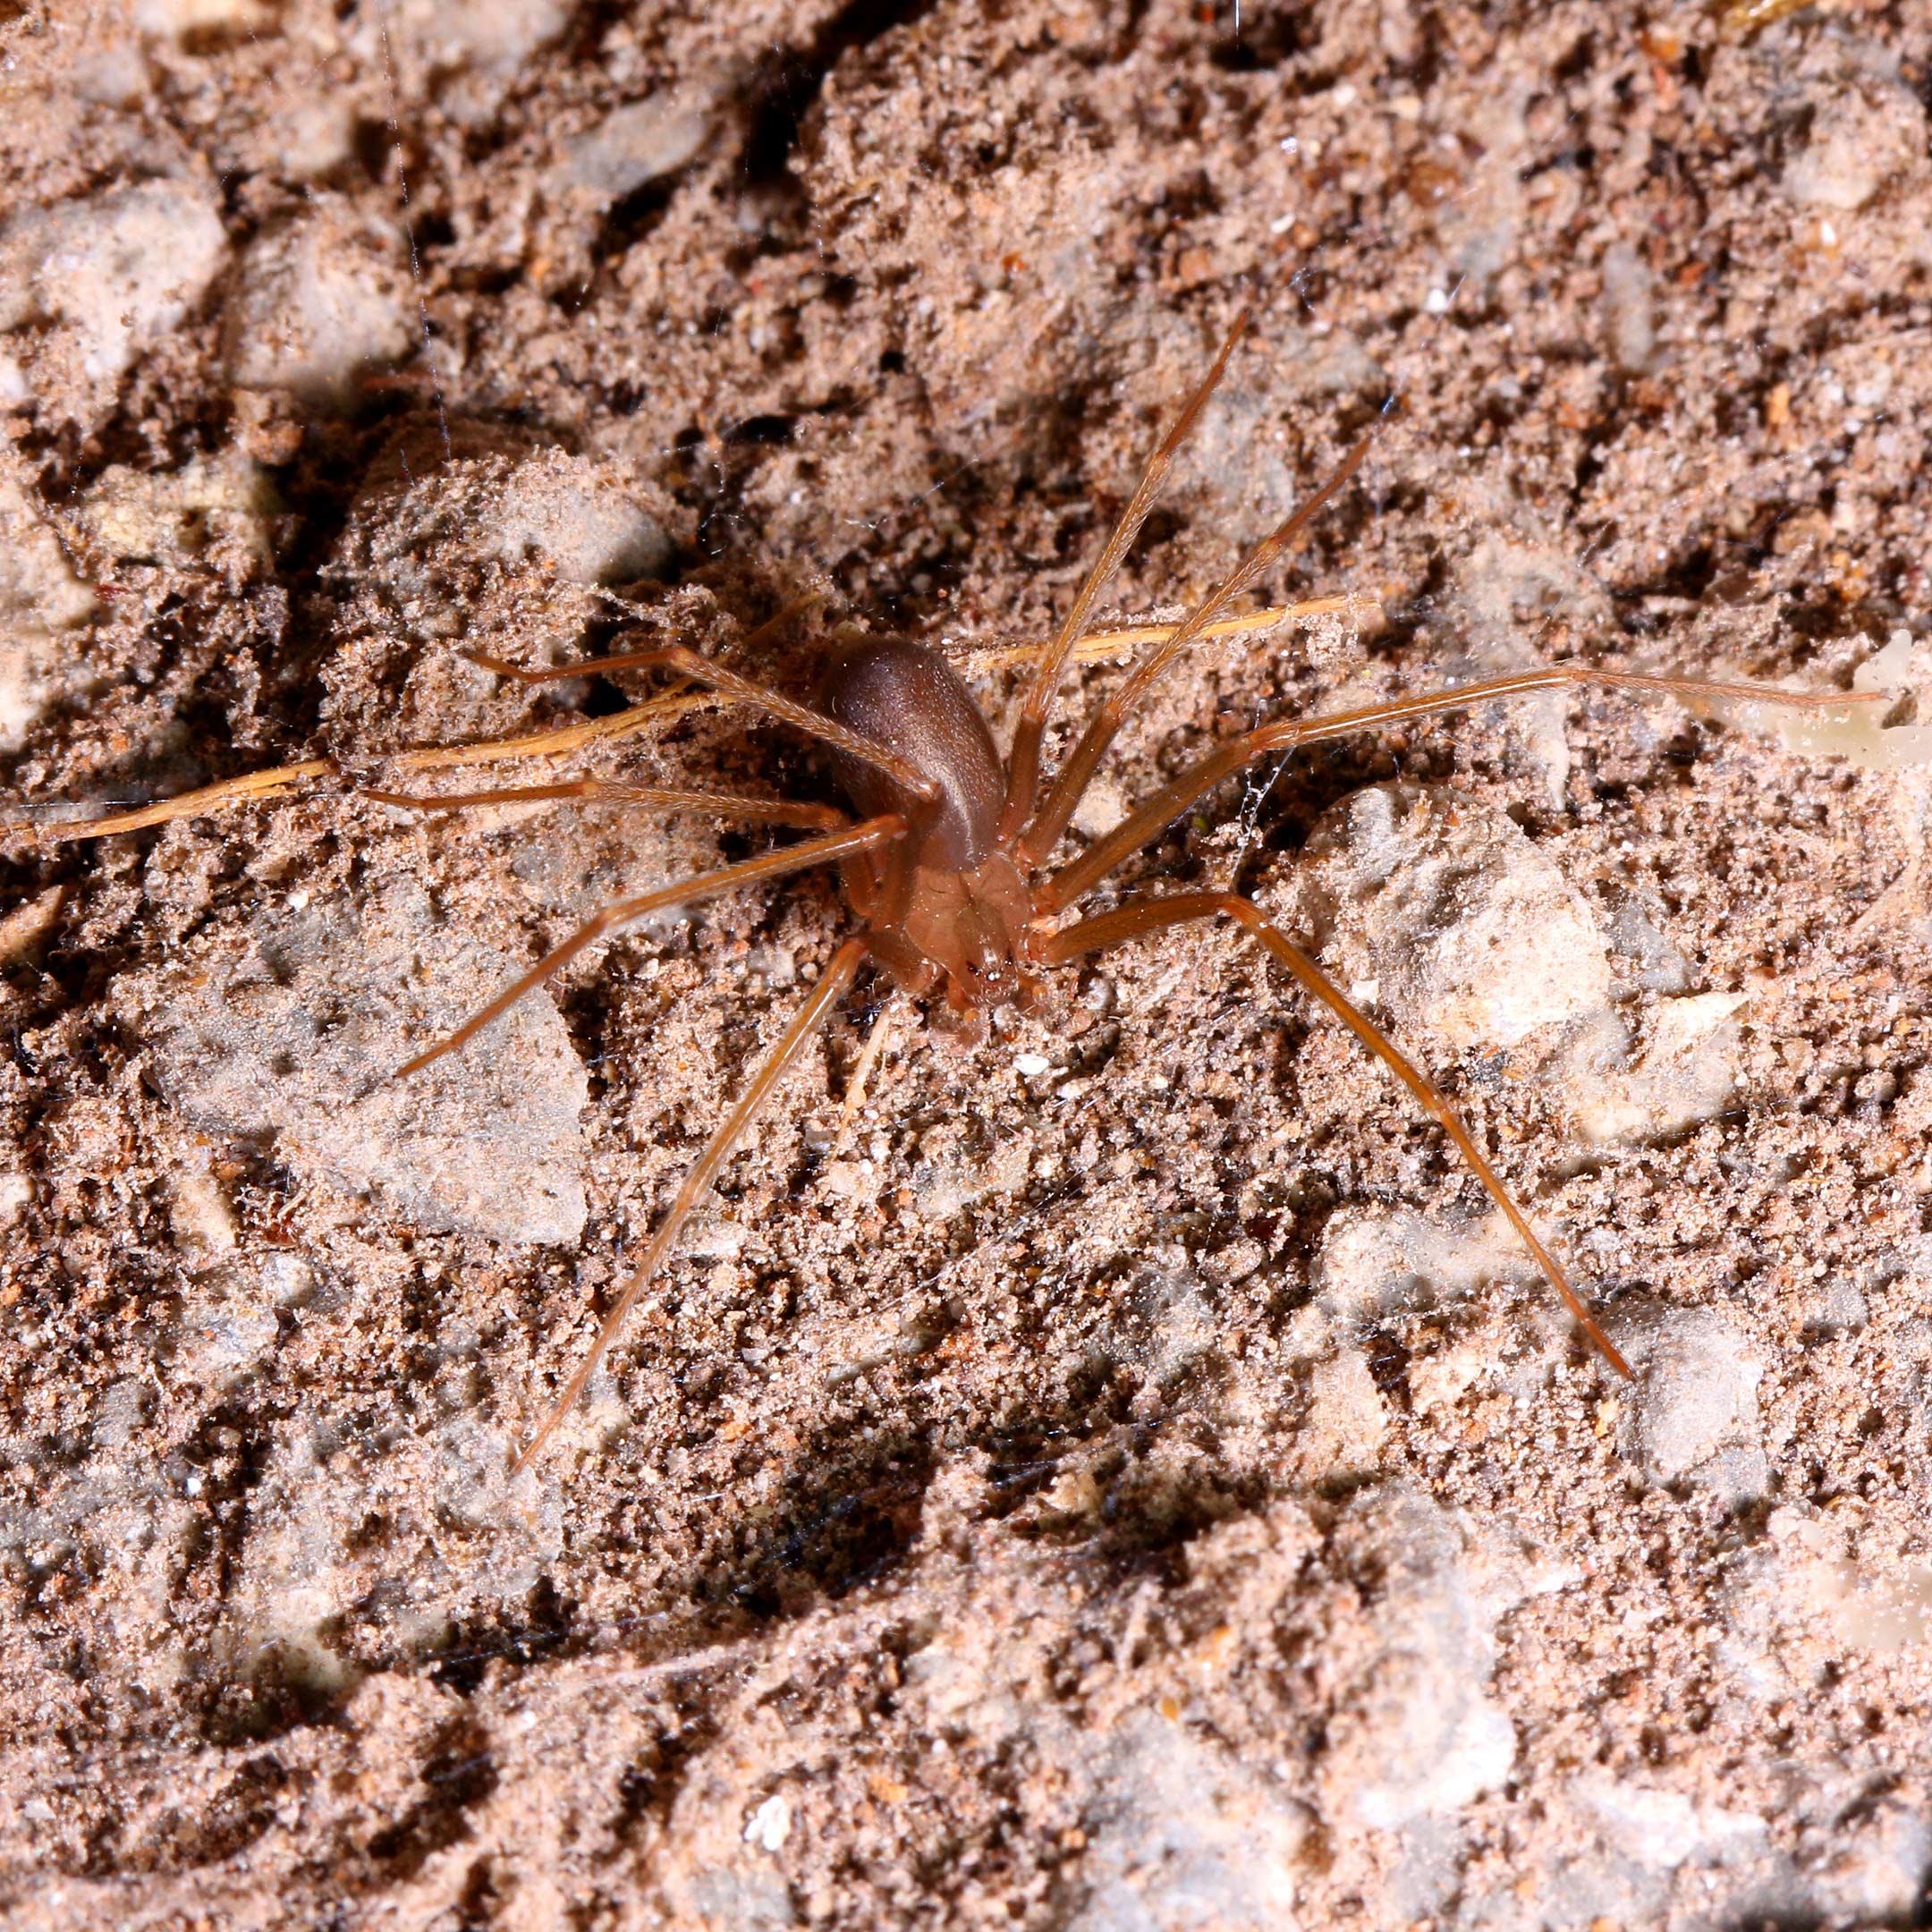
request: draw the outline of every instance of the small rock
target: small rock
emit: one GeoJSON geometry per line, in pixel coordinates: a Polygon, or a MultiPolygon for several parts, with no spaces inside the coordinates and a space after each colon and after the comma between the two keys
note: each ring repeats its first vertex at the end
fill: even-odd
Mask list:
{"type": "Polygon", "coordinates": [[[231,1253],[237,1246],[237,1232],[233,1216],[220,1183],[205,1166],[186,1165],[174,1174],[168,1207],[170,1225],[178,1247],[192,1257],[207,1261],[231,1253]]]}
{"type": "Polygon", "coordinates": [[[1455,1519],[1431,1500],[1398,1488],[1373,1493],[1352,1506],[1337,1532],[1337,1551],[1351,1573],[1373,1580],[1369,1613],[1379,1640],[1351,1665],[1328,1724],[1323,1781],[1325,1813],[1394,1830],[1426,1814],[1454,1811],[1506,1779],[1516,1755],[1513,1726],[1487,1688],[1494,1666],[1493,1608],[1479,1600],[1467,1568],[1468,1536],[1455,1519]]]}
{"type": "Polygon", "coordinates": [[[570,8],[561,0],[399,0],[380,17],[386,29],[431,64],[462,68],[502,69],[515,67],[564,29],[570,20],[570,8]]]}
{"type": "Polygon", "coordinates": [[[1602,267],[1602,287],[1606,335],[1612,357],[1619,368],[1630,374],[1642,374],[1653,367],[1656,354],[1655,293],[1651,272],[1635,250],[1622,242],[1612,245],[1606,252],[1602,267]]]}
{"type": "Polygon", "coordinates": [[[1128,1715],[1115,1727],[1089,1772],[1097,1794],[1083,1822],[1088,1843],[1079,1868],[1087,1895],[1070,1922],[1070,1932],[1187,1932],[1187,1928],[1225,1928],[1230,1932],[1265,1932],[1291,1924],[1309,1821],[1305,1813],[1233,1757],[1192,1736],[1182,1724],[1143,1708],[1128,1715]]]}
{"type": "Polygon", "coordinates": [[[1927,113],[1903,84],[1868,73],[1859,73],[1822,86],[1806,145],[1786,167],[1782,183],[1786,193],[1801,205],[1849,213],[1865,207],[1891,180],[1924,167],[1928,139],[1927,113]]]}
{"type": "Polygon", "coordinates": [[[1582,1138],[1593,1143],[1665,1140],[1717,1114],[1729,1105],[1736,1089],[1739,1035],[1732,1016],[1747,1003],[1747,995],[1718,992],[1661,1001],[1652,1014],[1644,1047],[1629,1068],[1600,1071],[1598,1079],[1577,1082],[1572,1115],[1582,1138]]]}
{"type": "Polygon", "coordinates": [[[294,102],[276,121],[273,130],[273,158],[280,172],[292,180],[303,181],[320,176],[347,160],[353,151],[355,116],[352,103],[348,99],[325,95],[294,102]]]}
{"type": "Polygon", "coordinates": [[[1499,1212],[1456,1224],[1442,1225],[1412,1210],[1345,1208],[1335,1212],[1324,1229],[1311,1273],[1316,1302],[1331,1321],[1344,1327],[1359,1326],[1405,1310],[1432,1307],[1445,1300],[1464,1296],[1497,1279],[1538,1279],[1538,1270],[1499,1212]]]}
{"type": "Polygon", "coordinates": [[[280,1334],[277,1315],[271,1301],[248,1271],[221,1274],[202,1283],[164,1338],[173,1376],[208,1390],[230,1384],[273,1350],[280,1334]]]}
{"type": "Polygon", "coordinates": [[[1767,1524],[1773,1554],[1758,1581],[1762,1598],[1785,1615],[1812,1614],[1826,1619],[1835,1645],[1887,1657],[1925,1641],[1932,1633],[1932,1566],[1860,1560],[1860,1551],[1840,1528],[1798,1507],[1787,1506],[1773,1511],[1767,1524]]]}
{"type": "Polygon", "coordinates": [[[512,1242],[569,1242],[580,1235],[587,1215],[580,1116],[588,1098],[587,1078],[548,996],[536,994],[464,1051],[402,1084],[388,1078],[402,1061],[452,1027],[516,974],[517,962],[433,923],[419,893],[399,890],[376,904],[359,909],[340,899],[265,915],[249,934],[218,933],[158,973],[122,985],[121,1006],[149,1044],[155,1076],[165,1097],[198,1130],[275,1142],[280,1158],[369,1195],[417,1225],[512,1242]]]}
{"type": "MultiPolygon", "coordinates": [[[[1463,681],[1523,668],[1536,659],[1526,643],[1556,624],[1589,626],[1614,619],[1601,587],[1580,563],[1569,535],[1536,519],[1521,503],[1483,492],[1470,509],[1488,527],[1458,563],[1447,600],[1449,615],[1464,645],[1454,674],[1463,681]]],[[[1544,809],[1556,815],[1567,811],[1565,790],[1572,764],[1568,731],[1569,695],[1558,690],[1519,698],[1491,708],[1504,733],[1509,769],[1514,778],[1534,787],[1544,809]]]]}
{"type": "Polygon", "coordinates": [[[1606,1007],[1612,986],[1606,945],[1588,905],[1512,819],[1462,800],[1447,788],[1394,783],[1357,792],[1323,818],[1309,841],[1299,889],[1326,962],[1345,987],[1373,986],[1373,1004],[1453,1052],[1496,1050],[1594,1021],[1606,1007]]]}
{"type": "Polygon", "coordinates": [[[263,0],[135,0],[132,17],[144,33],[179,40],[194,35],[235,34],[268,27],[270,14],[263,0]]]}
{"type": "Polygon", "coordinates": [[[565,174],[569,185],[589,191],[606,201],[616,199],[684,167],[700,150],[709,134],[716,105],[715,94],[704,87],[687,86],[666,89],[618,108],[570,143],[565,174]]]}
{"type": "Polygon", "coordinates": [[[152,1403],[154,1392],[148,1384],[130,1377],[114,1383],[103,1394],[93,1413],[89,1432],[94,1447],[110,1450],[125,1448],[143,1423],[152,1403]]]}
{"type": "Polygon", "coordinates": [[[1148,1267],[1138,1275],[1131,1293],[1123,1299],[1106,1329],[1107,1346],[1123,1360],[1132,1362],[1148,1383],[1157,1387],[1171,1380],[1189,1365],[1221,1346],[1224,1333],[1204,1282],[1185,1266],[1173,1272],[1148,1267]]]}
{"type": "Polygon", "coordinates": [[[1390,1423],[1386,1405],[1369,1372],[1366,1355],[1360,1349],[1344,1345],[1317,1363],[1310,1376],[1309,1409],[1298,1435],[1297,1448],[1312,1467],[1332,1473],[1368,1470],[1377,1467],[1390,1423]]]}
{"type": "Polygon", "coordinates": [[[53,886],[0,915],[0,967],[17,962],[37,962],[46,941],[56,926],[68,889],[53,886]]]}
{"type": "Polygon", "coordinates": [[[1757,1397],[1763,1363],[1740,1326],[1716,1310],[1695,1307],[1619,1311],[1606,1326],[1635,1370],[1635,1383],[1622,1398],[1621,1446],[1624,1456],[1654,1485],[1688,1480],[1736,1504],[1763,1494],[1768,1481],[1768,1463],[1759,1443],[1757,1397]]]}
{"type": "Polygon", "coordinates": [[[1669,1872],[1683,1865],[1724,1864],[1752,1857],[1764,1847],[1768,1827],[1763,1816],[1700,1802],[1666,1787],[1591,1772],[1571,1781],[1570,1797],[1589,1814],[1615,1852],[1648,1870],[1669,1872]]]}
{"type": "Polygon", "coordinates": [[[143,472],[118,464],[106,470],[81,500],[80,527],[109,564],[158,563],[179,567],[209,564],[239,579],[268,564],[271,555],[270,526],[284,507],[266,473],[240,451],[230,451],[216,458],[195,457],[175,471],[143,472]]]}
{"type": "Polygon", "coordinates": [[[86,623],[98,607],[93,590],[75,574],[55,534],[40,517],[27,490],[8,467],[0,467],[0,750],[14,750],[66,683],[74,646],[62,636],[86,623]]]}
{"type": "Polygon", "coordinates": [[[513,565],[536,558],[547,560],[565,580],[580,585],[612,584],[659,575],[670,560],[674,544],[665,526],[640,499],[639,491],[607,468],[555,449],[536,450],[504,475],[479,526],[479,550],[513,565]]]}
{"type": "Polygon", "coordinates": [[[72,362],[88,384],[107,383],[126,370],[138,354],[187,318],[219,271],[228,252],[225,233],[214,205],[203,190],[179,181],[154,180],[14,216],[0,232],[0,331],[34,321],[56,325],[52,354],[72,362]]]}
{"type": "Polygon", "coordinates": [[[782,1794],[775,1794],[763,1801],[751,1815],[744,1828],[744,1841],[774,1854],[780,1850],[790,1834],[792,1820],[789,1804],[782,1794]]]}
{"type": "Polygon", "coordinates": [[[400,232],[358,211],[340,196],[315,196],[300,217],[253,242],[243,260],[240,287],[228,312],[227,353],[232,378],[241,386],[284,390],[311,403],[340,408],[350,401],[359,374],[403,360],[417,343],[418,314],[406,245],[400,232]]]}
{"type": "Polygon", "coordinates": [[[1687,992],[1692,980],[1690,962],[1663,928],[1664,909],[1654,894],[1630,893],[1617,902],[1606,928],[1607,941],[1614,952],[1637,963],[1639,985],[1646,991],[1672,996],[1687,992]]]}

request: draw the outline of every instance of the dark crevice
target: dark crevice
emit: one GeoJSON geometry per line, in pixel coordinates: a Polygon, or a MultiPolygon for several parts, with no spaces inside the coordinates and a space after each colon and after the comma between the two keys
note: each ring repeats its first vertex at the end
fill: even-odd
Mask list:
{"type": "Polygon", "coordinates": [[[1320,38],[1320,24],[1309,6],[1283,5],[1241,15],[1238,33],[1231,31],[1216,45],[1209,56],[1215,66],[1224,72],[1241,73],[1261,72],[1285,65],[1302,55],[1320,38]]]}
{"type": "Polygon", "coordinates": [[[753,185],[777,185],[786,178],[803,121],[820,96],[826,75],[843,54],[872,43],[893,30],[915,23],[932,9],[933,0],[852,0],[805,49],[776,51],[761,68],[751,89],[751,123],[743,155],[744,174],[753,185]]]}
{"type": "Polygon", "coordinates": [[[467,1814],[490,1794],[498,1780],[494,1756],[483,1730],[465,1716],[443,1728],[420,1774],[426,1794],[393,1825],[376,1835],[368,1846],[371,1858],[392,1867],[386,1877],[391,1884],[415,1875],[433,1856],[466,1838],[470,1833],[467,1814]]]}
{"type": "Polygon", "coordinates": [[[929,1445],[919,1439],[860,1443],[822,1442],[792,1479],[772,1521],[738,1526],[739,1548],[702,1569],[692,1588],[695,1600],[762,1619],[798,1614],[819,1597],[837,1600],[895,1568],[918,1538],[924,1493],[934,1474],[935,1459],[929,1445]]]}
{"type": "MultiPolygon", "coordinates": [[[[653,180],[616,199],[605,215],[590,250],[592,263],[600,264],[623,255],[649,236],[663,221],[682,175],[674,175],[667,180],[653,180]]],[[[588,303],[588,286],[572,285],[560,293],[558,303],[572,312],[588,303]]]]}

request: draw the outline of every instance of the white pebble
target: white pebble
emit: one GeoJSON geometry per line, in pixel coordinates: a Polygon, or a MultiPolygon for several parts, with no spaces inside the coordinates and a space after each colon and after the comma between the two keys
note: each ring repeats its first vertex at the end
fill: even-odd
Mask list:
{"type": "Polygon", "coordinates": [[[120,376],[140,352],[183,321],[219,271],[228,246],[219,216],[206,192],[183,182],[154,180],[14,216],[0,232],[0,330],[36,321],[55,323],[85,377],[98,382],[120,376]]]}
{"type": "Polygon", "coordinates": [[[1609,1323],[1611,1335],[1635,1369],[1635,1384],[1623,1396],[1621,1437],[1622,1452],[1654,1485],[1688,1480],[1735,1504],[1763,1494],[1768,1481],[1768,1465],[1760,1445],[1757,1395],[1763,1365],[1744,1331],[1726,1316],[1708,1308],[1673,1308],[1632,1311],[1609,1323]]]}
{"type": "Polygon", "coordinates": [[[570,144],[567,175],[570,184],[613,200],[682,168],[699,152],[709,132],[716,102],[708,89],[684,88],[664,90],[618,108],[570,144]]]}
{"type": "Polygon", "coordinates": [[[1323,818],[1310,840],[1300,886],[1326,963],[1346,985],[1375,987],[1378,1002],[1402,1025],[1419,1027],[1450,1051],[1495,1051],[1549,1030],[1577,1028],[1605,1010],[1611,987],[1606,946],[1589,907],[1533,842],[1505,814],[1473,804],[1449,790],[1395,783],[1359,791],[1323,818]]]}
{"type": "Polygon", "coordinates": [[[746,1842],[775,1853],[782,1847],[790,1833],[792,1819],[789,1805],[783,1795],[774,1795],[760,1804],[751,1815],[745,1826],[743,1835],[746,1842]]]}
{"type": "Polygon", "coordinates": [[[366,218],[336,196],[318,196],[301,217],[253,243],[244,261],[241,286],[230,310],[228,350],[232,376],[243,387],[284,389],[311,402],[346,403],[359,373],[402,360],[416,343],[417,312],[405,240],[388,225],[366,218]]]}

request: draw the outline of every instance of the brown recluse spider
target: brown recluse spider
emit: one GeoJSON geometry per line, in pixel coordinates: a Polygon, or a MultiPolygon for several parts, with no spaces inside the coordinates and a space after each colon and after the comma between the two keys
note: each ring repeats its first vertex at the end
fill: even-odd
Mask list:
{"type": "MultiPolygon", "coordinates": [[[[1859,702],[1872,693],[1794,693],[1767,685],[1549,665],[1348,711],[1263,724],[1214,750],[1055,871],[1045,869],[1120,726],[1183,652],[1206,636],[1247,627],[1226,614],[1357,472],[1370,445],[1368,436],[1176,626],[1159,628],[1119,685],[1099,703],[1057,774],[1045,781],[1040,753],[1054,700],[1099,593],[1131,547],[1244,330],[1242,317],[1150,459],[1133,495],[1052,642],[1033,664],[1009,756],[1003,760],[983,715],[953,665],[929,647],[905,637],[864,637],[842,645],[808,706],[679,646],[640,649],[535,671],[480,657],[487,669],[528,684],[622,669],[662,669],[792,726],[826,746],[857,820],[835,807],[586,779],[430,797],[364,788],[376,801],[427,810],[554,799],[625,802],[800,828],[813,837],[605,908],[453,1032],[398,1070],[403,1078],[460,1047],[605,934],[651,912],[836,860],[862,928],[843,943],[691,1167],[598,1332],[512,1469],[527,1468],[579,1396],[725,1159],[869,957],[912,995],[939,993],[967,1015],[1036,995],[1040,972],[1134,938],[1219,916],[1233,919],[1385,1065],[1442,1128],[1601,1355],[1624,1376],[1629,1368],[1439,1089],[1249,897],[1218,890],[1140,895],[1063,928],[1060,915],[1222,781],[1269,754],[1491,699],[1573,685],[1816,708],[1859,702]]],[[[337,772],[320,758],[237,780],[115,818],[51,829],[62,839],[130,830],[337,772]]],[[[557,753],[684,702],[673,696],[614,718],[522,740],[404,754],[404,769],[557,753]]]]}

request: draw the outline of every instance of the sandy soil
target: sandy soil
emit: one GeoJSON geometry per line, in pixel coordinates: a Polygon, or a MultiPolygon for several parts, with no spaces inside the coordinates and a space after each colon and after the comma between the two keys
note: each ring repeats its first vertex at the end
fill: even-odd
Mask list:
{"type": "MultiPolygon", "coordinates": [[[[13,820],[0,863],[0,1899],[21,1927],[1902,1927],[1920,1923],[1932,1855],[1932,1089],[1924,845],[1932,729],[1925,439],[1932,402],[1932,20],[1910,0],[1842,0],[1753,25],[1696,7],[1343,0],[1192,4],[570,6],[563,0],[139,0],[129,9],[0,6],[0,731],[13,820]],[[1235,729],[1549,659],[1894,692],[1852,727],[1575,692],[1364,734],[1229,785],[1128,869],[1124,883],[1242,884],[1306,940],[1447,1089],[1633,1360],[1628,1384],[1595,1360],[1433,1126],[1233,930],[1199,930],[1061,972],[1049,1006],[966,1038],[902,1005],[845,1145],[840,1109],[883,986],[845,1002],[534,1476],[505,1474],[724,1103],[850,925],[829,877],[725,898],[623,934],[419,1082],[382,1079],[606,902],[792,836],[600,807],[407,814],[318,777],[275,800],[83,843],[40,836],[70,818],[305,758],[417,787],[484,783],[392,755],[617,714],[661,687],[630,676],[516,691],[460,652],[565,662],[631,623],[723,655],[795,597],[820,610],[737,660],[802,692],[829,623],[916,629],[962,657],[1050,630],[1180,398],[1243,305],[1255,323],[1107,612],[1174,612],[1229,565],[1394,400],[1360,479],[1257,595],[1348,594],[1348,616],[1196,654],[1125,734],[1077,838],[1235,729]]],[[[702,711],[486,778],[601,772],[826,794],[814,753],[740,714],[702,711]]],[[[1014,678],[975,683],[1004,733],[1014,678]]]]}

